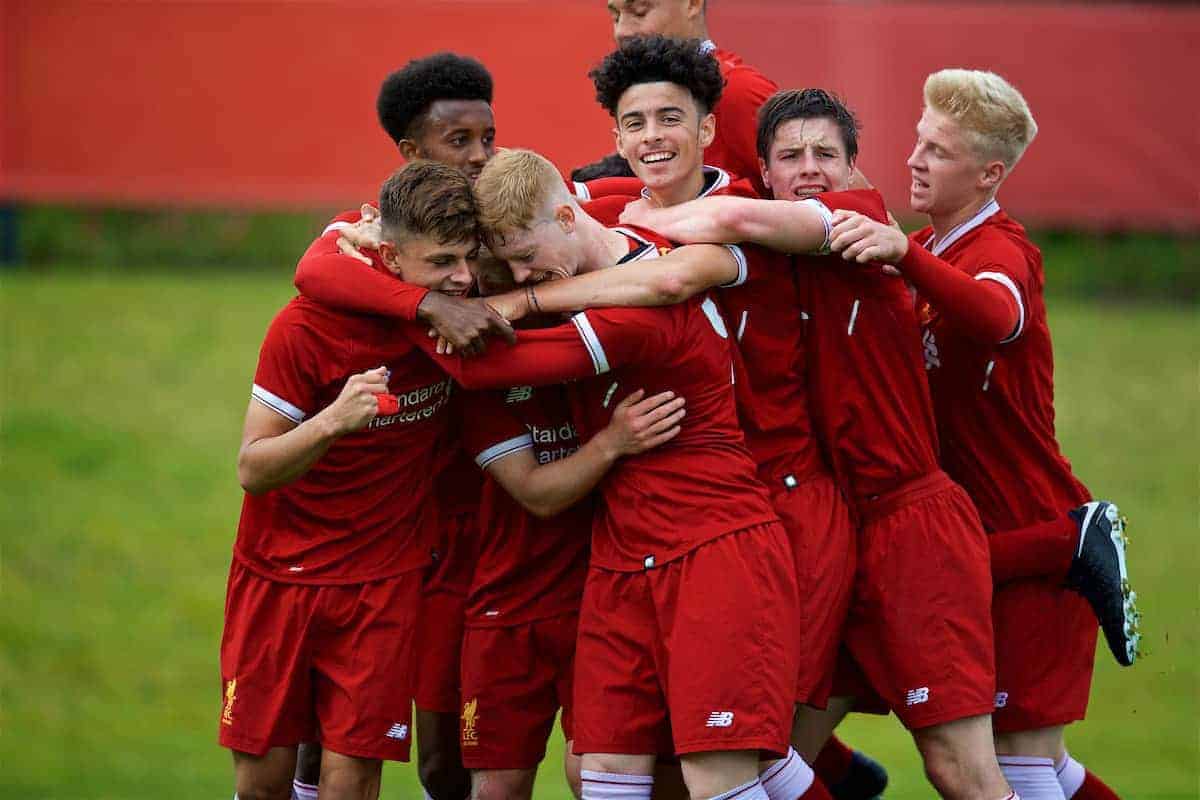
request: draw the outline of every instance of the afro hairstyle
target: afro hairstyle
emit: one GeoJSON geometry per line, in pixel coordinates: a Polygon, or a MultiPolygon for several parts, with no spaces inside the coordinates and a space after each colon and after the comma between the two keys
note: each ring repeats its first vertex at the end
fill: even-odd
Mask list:
{"type": "Polygon", "coordinates": [[[377,112],[381,124],[394,143],[413,136],[423,116],[434,102],[441,100],[481,100],[491,105],[493,97],[493,80],[487,69],[476,59],[447,52],[411,61],[399,70],[389,75],[382,84],[377,101],[377,112]]]}
{"type": "Polygon", "coordinates": [[[711,112],[720,98],[725,82],[716,59],[697,39],[677,39],[654,35],[627,39],[588,74],[594,84],[598,101],[615,119],[619,100],[626,90],[636,84],[664,81],[679,85],[687,89],[704,113],[711,112]]]}

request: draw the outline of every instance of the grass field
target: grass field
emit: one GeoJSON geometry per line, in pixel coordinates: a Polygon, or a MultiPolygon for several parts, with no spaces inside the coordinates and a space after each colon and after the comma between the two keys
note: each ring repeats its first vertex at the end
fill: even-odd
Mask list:
{"type": "MultiPolygon", "coordinates": [[[[225,579],[241,496],[233,468],[240,427],[260,339],[272,312],[292,294],[288,272],[144,273],[57,270],[0,274],[3,364],[0,603],[0,798],[225,798],[233,794],[229,756],[214,743],[221,696],[217,664],[225,579]]],[[[1068,737],[1072,752],[1129,798],[1197,798],[1198,736],[1197,383],[1200,331],[1195,308],[1173,310],[1051,301],[1057,348],[1059,430],[1065,449],[1094,493],[1118,499],[1131,518],[1132,568],[1144,615],[1150,658],[1131,670],[1119,671],[1104,651],[1098,661],[1090,718],[1068,737]]],[[[844,738],[885,762],[892,772],[891,798],[929,797],[910,743],[893,719],[852,719],[844,738]]],[[[412,766],[392,764],[385,775],[385,798],[419,798],[412,766]]],[[[569,797],[552,763],[539,785],[538,798],[569,797]]]]}

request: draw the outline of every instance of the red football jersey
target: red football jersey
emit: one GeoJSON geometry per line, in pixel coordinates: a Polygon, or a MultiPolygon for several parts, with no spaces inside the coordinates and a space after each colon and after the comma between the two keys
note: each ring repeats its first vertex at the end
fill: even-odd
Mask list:
{"type": "Polygon", "coordinates": [[[262,347],[252,393],[253,398],[298,425],[335,401],[349,376],[383,365],[392,370],[388,385],[400,403],[399,413],[374,419],[364,430],[343,436],[299,479],[259,496],[246,495],[233,554],[245,567],[276,581],[319,584],[356,583],[380,579],[428,564],[439,521],[431,496],[437,444],[444,434],[452,384],[428,357],[396,334],[395,321],[345,314],[300,297],[293,299],[273,320],[262,347]]]}
{"type": "MultiPolygon", "coordinates": [[[[922,363],[921,334],[912,293],[901,278],[882,275],[878,265],[857,265],[836,256],[796,256],[808,322],[810,394],[814,426],[829,455],[835,476],[854,502],[861,503],[939,469],[932,403],[922,363]]],[[[819,195],[829,208],[850,208],[886,224],[887,218],[882,198],[874,189],[819,195]]]]}
{"type": "Polygon", "coordinates": [[[988,531],[1013,529],[1056,518],[1069,508],[1090,500],[1089,492],[1074,475],[1056,440],[1053,380],[1053,355],[1043,295],[1044,275],[1041,254],[1020,225],[992,202],[941,240],[934,242],[932,227],[914,233],[911,239],[978,280],[992,280],[1006,287],[1018,302],[1018,326],[1004,342],[990,346],[963,334],[926,304],[922,303],[925,360],[941,439],[941,460],[947,472],[969,492],[988,531]]]}
{"type": "Polygon", "coordinates": [[[330,307],[360,313],[380,314],[415,322],[418,307],[428,290],[397,279],[386,270],[377,251],[363,251],[373,261],[374,270],[353,257],[341,253],[337,246],[338,231],[361,220],[360,209],[338,214],[310,246],[298,263],[293,282],[301,294],[330,307]]]}
{"type": "MultiPolygon", "coordinates": [[[[777,519],[738,426],[732,382],[734,353],[726,325],[714,300],[702,295],[669,307],[593,309],[573,316],[571,325],[519,332],[517,346],[491,345],[483,358],[434,357],[465,385],[474,389],[520,384],[542,385],[595,375],[571,387],[573,414],[584,442],[609,423],[613,407],[634,390],[644,389],[649,396],[669,389],[687,399],[687,413],[680,434],[659,448],[620,461],[601,484],[601,498],[593,527],[592,564],[619,571],[640,570],[670,561],[721,535],[777,519]]],[[[630,260],[657,258],[670,244],[641,230],[621,229],[631,242],[630,260]]]]}
{"type": "MultiPolygon", "coordinates": [[[[546,520],[529,513],[489,476],[484,482],[480,510],[480,538],[474,576],[467,602],[467,624],[478,627],[515,625],[579,610],[586,573],[593,507],[590,497],[546,520]]],[[[531,450],[538,464],[547,464],[573,454],[581,445],[570,415],[565,386],[541,387],[519,386],[497,391],[467,393],[464,439],[477,467],[484,469],[499,459],[522,450],[531,450]]]]}
{"type": "Polygon", "coordinates": [[[767,195],[758,164],[757,143],[757,120],[758,110],[768,98],[778,90],[778,86],[758,70],[744,63],[741,57],[727,50],[716,48],[714,53],[726,82],[722,95],[714,111],[716,122],[715,138],[704,154],[705,163],[721,167],[738,177],[749,179],[760,194],[767,195]]]}

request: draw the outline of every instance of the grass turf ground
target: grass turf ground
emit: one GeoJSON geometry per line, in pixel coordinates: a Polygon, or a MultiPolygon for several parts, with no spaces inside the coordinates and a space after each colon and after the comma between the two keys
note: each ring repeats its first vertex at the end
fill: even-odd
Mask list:
{"type": "MultiPolygon", "coordinates": [[[[214,743],[221,698],[217,663],[224,585],[240,501],[233,463],[258,346],[271,314],[292,294],[287,272],[143,273],[58,270],[0,275],[3,365],[0,515],[3,530],[0,617],[0,797],[71,799],[232,796],[230,757],[214,743]]],[[[1197,605],[1196,482],[1198,333],[1196,310],[1088,305],[1055,300],[1050,317],[1057,343],[1059,431],[1066,451],[1093,492],[1118,499],[1131,518],[1133,573],[1145,619],[1149,659],[1123,672],[1100,652],[1089,720],[1068,736],[1072,753],[1129,798],[1192,798],[1197,794],[1197,605]]],[[[844,739],[884,761],[893,776],[889,798],[930,797],[910,742],[893,719],[853,718],[844,728],[844,739]]],[[[385,798],[420,797],[411,765],[388,765],[384,781],[385,798]]],[[[558,772],[561,740],[556,733],[536,797],[569,798],[558,772]]]]}

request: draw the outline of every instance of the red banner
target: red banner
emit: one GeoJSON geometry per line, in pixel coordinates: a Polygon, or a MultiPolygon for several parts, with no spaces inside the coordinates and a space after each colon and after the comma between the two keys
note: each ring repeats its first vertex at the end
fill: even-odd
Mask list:
{"type": "MultiPolygon", "coordinates": [[[[400,158],[374,118],[374,98],[383,76],[412,58],[445,49],[475,55],[496,77],[496,111],[501,145],[533,146],[567,169],[612,150],[611,122],[595,103],[586,71],[613,46],[604,0],[527,3],[486,0],[327,1],[323,0],[162,0],[158,2],[74,0],[6,0],[0,7],[0,193],[11,199],[129,204],[276,206],[353,205],[370,196],[400,158]]],[[[947,65],[991,69],[1012,80],[1026,96],[1042,131],[1001,195],[1015,215],[1039,224],[1148,229],[1200,229],[1200,152],[1192,78],[1200,69],[1193,49],[1200,40],[1200,9],[1193,7],[995,4],[737,2],[712,2],[709,31],[719,43],[738,52],[784,86],[819,85],[839,92],[863,120],[861,167],[899,212],[907,208],[907,168],[924,75],[947,65]]]]}

